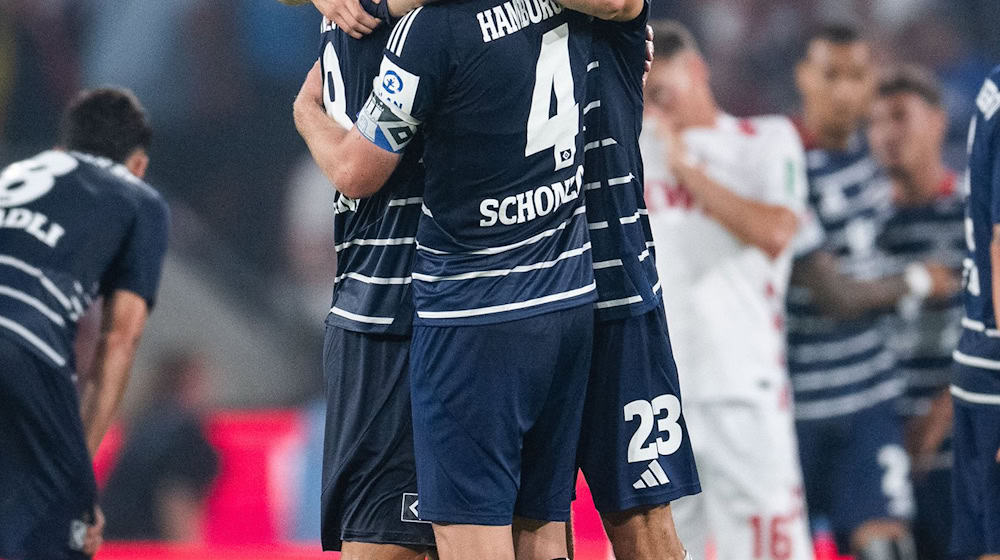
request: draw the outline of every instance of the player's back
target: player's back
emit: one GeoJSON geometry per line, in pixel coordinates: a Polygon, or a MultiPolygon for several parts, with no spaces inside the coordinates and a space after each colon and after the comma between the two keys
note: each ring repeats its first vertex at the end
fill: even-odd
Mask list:
{"type": "Polygon", "coordinates": [[[582,191],[583,157],[580,111],[591,41],[588,18],[547,0],[475,0],[422,7],[404,18],[392,31],[377,88],[380,98],[424,124],[426,177],[423,216],[418,231],[414,283],[418,322],[458,324],[488,323],[524,317],[591,302],[594,289],[582,191]]]}
{"type": "Polygon", "coordinates": [[[599,319],[610,320],[639,315],[660,304],[660,287],[654,262],[655,251],[643,194],[644,174],[639,139],[642,128],[643,99],[642,84],[646,45],[645,41],[649,7],[647,2],[640,15],[630,22],[594,21],[592,61],[588,65],[587,101],[583,110],[586,125],[585,164],[585,188],[588,220],[593,249],[594,271],[599,297],[595,306],[599,319]]]}
{"type": "Polygon", "coordinates": [[[0,176],[0,335],[10,336],[48,363],[59,368],[71,368],[73,364],[73,344],[77,321],[96,297],[117,289],[128,289],[144,296],[154,293],[159,275],[159,261],[166,250],[167,207],[158,193],[121,166],[105,159],[75,152],[48,151],[6,168],[0,176]],[[155,255],[156,266],[146,270],[136,264],[145,260],[135,256],[139,253],[155,255]]]}
{"type": "MultiPolygon", "coordinates": [[[[1000,161],[1000,141],[998,124],[1000,108],[1000,67],[997,67],[985,82],[976,100],[977,112],[972,121],[969,133],[969,164],[966,177],[967,201],[965,229],[969,253],[964,264],[964,297],[965,317],[962,321],[964,332],[955,355],[956,361],[973,367],[996,369],[1000,368],[1000,336],[994,311],[992,267],[991,262],[991,244],[994,238],[994,227],[1000,220],[1000,176],[995,162],[1000,161]],[[982,360],[991,360],[994,365],[983,365],[982,360]]],[[[998,392],[996,387],[988,387],[972,379],[955,381],[964,390],[988,393],[998,392]]]]}
{"type": "MultiPolygon", "coordinates": [[[[337,273],[328,323],[355,332],[406,334],[411,330],[413,313],[411,281],[417,225],[420,219],[424,179],[419,146],[415,146],[404,157],[384,188],[370,198],[352,199],[337,192],[334,210],[334,236],[337,259],[337,273]]],[[[392,27],[383,25],[362,40],[355,39],[325,19],[321,29],[322,36],[320,57],[323,76],[324,104],[327,114],[346,128],[352,127],[357,114],[372,91],[373,80],[378,71],[392,27]]]]}
{"type": "MultiPolygon", "coordinates": [[[[825,419],[855,412],[895,398],[903,392],[903,380],[894,375],[895,362],[880,328],[878,313],[869,313],[859,318],[846,320],[828,316],[815,304],[807,286],[792,285],[788,298],[788,323],[789,365],[796,397],[796,417],[801,420],[825,419]]],[[[891,185],[870,154],[866,142],[859,136],[853,138],[848,149],[843,151],[812,149],[807,151],[809,182],[809,204],[825,235],[824,249],[836,256],[838,272],[859,280],[873,280],[891,273],[888,260],[878,247],[876,240],[891,215],[891,185]]]]}

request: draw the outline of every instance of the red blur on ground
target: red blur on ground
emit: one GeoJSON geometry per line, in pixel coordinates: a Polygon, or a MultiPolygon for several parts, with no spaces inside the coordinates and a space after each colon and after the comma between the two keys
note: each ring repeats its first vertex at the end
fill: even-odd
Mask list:
{"type": "MultiPolygon", "coordinates": [[[[295,473],[306,443],[306,426],[302,415],[297,410],[271,410],[267,411],[225,411],[214,414],[208,420],[208,435],[221,457],[221,472],[210,497],[204,530],[205,543],[194,545],[172,545],[157,543],[106,543],[97,556],[98,560],[148,559],[153,560],[232,560],[334,559],[338,554],[320,552],[318,543],[289,543],[282,537],[294,517],[295,501],[295,473]]],[[[606,560],[612,558],[611,549],[591,500],[585,481],[580,477],[574,511],[576,558],[580,560],[606,560]]],[[[107,436],[95,460],[95,470],[100,484],[106,480],[122,443],[122,431],[116,427],[107,436]]],[[[817,560],[849,560],[837,556],[831,540],[820,538],[817,543],[817,560]]]]}

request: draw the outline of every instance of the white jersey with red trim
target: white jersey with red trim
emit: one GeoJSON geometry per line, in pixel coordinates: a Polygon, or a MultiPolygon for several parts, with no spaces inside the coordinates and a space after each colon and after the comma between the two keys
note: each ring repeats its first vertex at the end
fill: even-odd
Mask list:
{"type": "MultiPolygon", "coordinates": [[[[670,173],[667,163],[668,145],[654,120],[646,119],[640,141],[646,169],[645,194],[657,252],[657,268],[661,280],[674,351],[685,401],[748,400],[788,385],[785,361],[784,302],[791,268],[792,248],[774,260],[757,248],[744,243],[700,209],[688,191],[670,173]]],[[[740,119],[721,113],[713,127],[687,129],[682,136],[690,156],[700,163],[711,178],[742,197],[787,207],[803,217],[806,206],[807,188],[804,150],[791,120],[779,115],[740,119]]]]}

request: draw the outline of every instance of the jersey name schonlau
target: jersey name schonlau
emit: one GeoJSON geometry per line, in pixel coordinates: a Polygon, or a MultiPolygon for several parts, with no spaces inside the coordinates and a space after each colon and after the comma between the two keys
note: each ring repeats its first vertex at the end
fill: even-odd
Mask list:
{"type": "Polygon", "coordinates": [[[579,166],[576,173],[566,180],[546,185],[498,200],[493,198],[485,199],[480,203],[480,212],[483,217],[478,224],[482,227],[494,227],[498,222],[503,225],[521,224],[549,214],[564,204],[578,198],[582,181],[583,167],[579,166]]]}

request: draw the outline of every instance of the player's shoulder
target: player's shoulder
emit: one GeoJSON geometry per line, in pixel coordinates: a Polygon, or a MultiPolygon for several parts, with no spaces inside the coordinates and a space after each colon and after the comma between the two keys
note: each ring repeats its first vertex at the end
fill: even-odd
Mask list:
{"type": "Polygon", "coordinates": [[[167,204],[160,192],[132,173],[123,165],[102,157],[75,151],[69,154],[80,163],[82,169],[89,170],[98,181],[97,182],[104,191],[111,196],[122,200],[140,212],[165,216],[169,213],[167,204]]]}
{"type": "Polygon", "coordinates": [[[791,119],[785,115],[775,114],[767,114],[748,117],[741,119],[741,129],[748,135],[761,137],[763,139],[771,140],[778,139],[802,145],[800,133],[791,119]]]}

